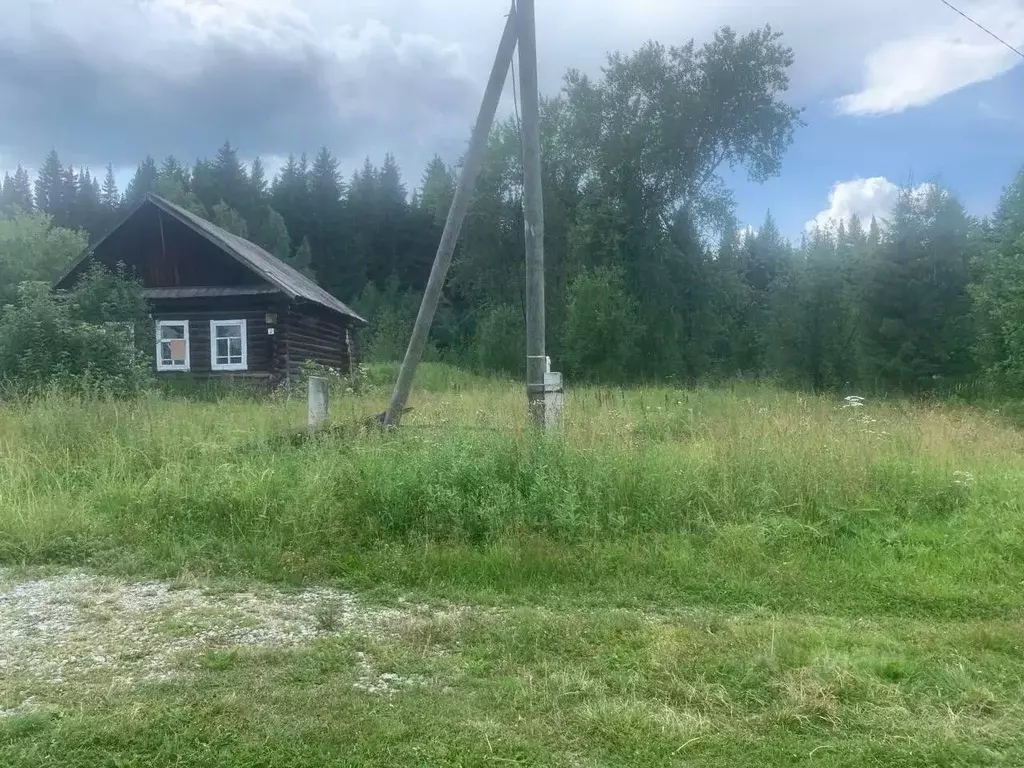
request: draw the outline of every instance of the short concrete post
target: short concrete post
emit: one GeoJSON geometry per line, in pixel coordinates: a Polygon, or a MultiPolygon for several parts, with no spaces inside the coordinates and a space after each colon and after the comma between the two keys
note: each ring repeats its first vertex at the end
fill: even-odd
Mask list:
{"type": "Polygon", "coordinates": [[[545,372],[544,393],[545,421],[544,425],[546,429],[557,429],[561,427],[564,401],[564,393],[562,373],[549,371],[545,372]]]}
{"type": "Polygon", "coordinates": [[[310,376],[308,380],[308,425],[311,430],[317,429],[325,423],[328,417],[329,403],[329,384],[327,379],[323,377],[310,376]]]}

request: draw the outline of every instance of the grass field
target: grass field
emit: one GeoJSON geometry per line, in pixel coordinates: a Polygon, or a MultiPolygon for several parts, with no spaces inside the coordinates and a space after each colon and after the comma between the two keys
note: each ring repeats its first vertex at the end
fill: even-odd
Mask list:
{"type": "Polygon", "coordinates": [[[0,565],[0,618],[15,626],[22,653],[0,652],[0,766],[609,765],[1024,766],[1024,434],[993,415],[962,407],[867,401],[863,407],[751,385],[714,389],[573,390],[567,394],[565,432],[539,442],[524,432],[520,387],[429,365],[422,371],[411,415],[395,434],[367,433],[355,424],[384,407],[389,370],[374,369],[367,392],[335,394],[332,436],[306,441],[288,439],[304,424],[304,401],[213,398],[201,402],[155,396],[129,403],[73,401],[59,395],[0,407],[0,565]],[[88,644],[103,644],[102,664],[71,663],[61,675],[45,673],[69,653],[88,654],[88,644]],[[266,616],[283,611],[292,642],[276,642],[266,616]],[[163,597],[135,599],[150,579],[163,597]],[[65,640],[48,641],[53,623],[65,640]]]}

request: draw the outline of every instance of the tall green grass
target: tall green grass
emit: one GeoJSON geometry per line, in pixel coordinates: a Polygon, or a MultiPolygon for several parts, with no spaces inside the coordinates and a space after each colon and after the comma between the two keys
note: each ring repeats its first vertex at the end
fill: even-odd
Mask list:
{"type": "Polygon", "coordinates": [[[222,573],[285,580],[327,579],[385,590],[441,591],[485,599],[742,604],[852,612],[1003,616],[1020,612],[1023,575],[1024,435],[979,411],[895,402],[843,409],[841,402],[746,385],[709,390],[573,390],[567,395],[565,428],[559,435],[539,437],[525,430],[521,387],[430,365],[421,374],[412,412],[398,432],[381,434],[358,427],[363,417],[383,410],[391,371],[372,369],[361,393],[336,393],[332,417],[341,428],[321,439],[288,441],[304,422],[304,402],[298,398],[261,401],[230,396],[198,402],[155,395],[128,403],[78,400],[56,394],[0,409],[0,560],[10,563],[62,562],[149,574],[222,573]]]}

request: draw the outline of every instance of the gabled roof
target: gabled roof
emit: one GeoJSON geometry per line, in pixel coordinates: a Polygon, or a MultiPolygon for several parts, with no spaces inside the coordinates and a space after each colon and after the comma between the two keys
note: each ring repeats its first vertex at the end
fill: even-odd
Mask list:
{"type": "MultiPolygon", "coordinates": [[[[160,210],[185,225],[251,270],[288,297],[312,302],[366,324],[367,321],[338,299],[292,267],[257,245],[234,234],[152,193],[151,192],[124,217],[122,223],[146,204],[152,204],[160,210]]],[[[85,252],[53,285],[58,285],[70,275],[108,238],[110,233],[85,252]]]]}

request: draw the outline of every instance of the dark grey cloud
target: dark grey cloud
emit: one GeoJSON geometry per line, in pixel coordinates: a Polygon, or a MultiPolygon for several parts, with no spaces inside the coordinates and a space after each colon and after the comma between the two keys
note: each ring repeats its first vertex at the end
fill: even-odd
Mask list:
{"type": "MultiPolygon", "coordinates": [[[[412,177],[434,151],[453,159],[464,146],[510,0],[0,0],[0,49],[0,171],[19,160],[35,166],[52,146],[74,163],[133,165],[145,154],[209,155],[227,137],[247,156],[278,157],[328,144],[349,167],[392,150],[412,177]]],[[[792,98],[797,104],[832,103],[839,96],[892,90],[898,78],[912,91],[934,68],[925,56],[902,60],[899,67],[864,68],[885,51],[911,49],[906,42],[944,36],[957,19],[931,0],[864,0],[855,8],[817,0],[547,0],[536,4],[542,90],[555,92],[569,66],[595,73],[609,50],[630,50],[650,38],[669,44],[705,39],[722,23],[744,30],[770,22],[796,51],[792,98]]],[[[1020,0],[978,0],[975,10],[991,14],[1019,9],[1020,0]]]]}
{"type": "MultiPolygon", "coordinates": [[[[133,2],[134,17],[105,41],[92,30],[75,29],[74,19],[56,17],[54,11],[35,14],[18,28],[0,31],[0,154],[34,164],[53,146],[75,163],[132,165],[148,153],[189,158],[210,155],[227,137],[248,156],[316,150],[325,143],[343,158],[432,145],[449,146],[468,130],[479,96],[479,84],[468,74],[458,50],[431,37],[396,34],[376,20],[322,31],[298,24],[282,30],[256,23],[233,5],[226,10],[239,13],[235,24],[228,15],[218,23],[158,12],[133,2]],[[164,31],[149,25],[174,21],[164,31]]],[[[110,12],[101,0],[75,0],[102,14],[110,12]]]]}

